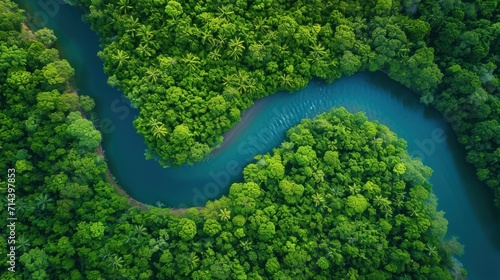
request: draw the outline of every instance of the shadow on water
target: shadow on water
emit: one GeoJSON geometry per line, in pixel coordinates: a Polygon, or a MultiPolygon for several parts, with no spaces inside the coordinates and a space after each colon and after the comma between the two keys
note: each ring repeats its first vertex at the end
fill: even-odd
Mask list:
{"type": "MultiPolygon", "coordinates": [[[[285,131],[305,117],[313,117],[334,107],[343,106],[352,112],[364,111],[370,120],[376,120],[387,126],[408,142],[408,151],[413,155],[421,155],[424,163],[433,169],[434,173],[430,181],[439,200],[438,208],[445,211],[449,224],[448,236],[459,236],[467,251],[460,259],[469,271],[471,279],[500,279],[500,230],[490,190],[476,179],[472,166],[465,162],[465,152],[456,140],[456,136],[437,111],[419,103],[418,96],[381,73],[362,73],[340,79],[330,86],[315,79],[304,89],[293,94],[279,93],[256,102],[261,107],[244,123],[238,125],[239,129],[216,155],[196,165],[164,169],[154,161],[145,161],[144,156],[145,147],[143,138],[136,133],[132,123],[138,113],[119,91],[108,86],[102,63],[96,54],[99,49],[98,37],[81,19],[81,13],[66,5],[59,5],[53,16],[36,1],[18,0],[34,15],[45,15],[45,24],[54,30],[59,39],[59,45],[62,54],[76,70],[75,83],[80,93],[92,96],[96,101],[98,124],[103,135],[103,144],[111,171],[118,179],[121,186],[133,197],[150,205],[160,200],[171,206],[203,205],[207,199],[214,199],[226,193],[231,182],[242,180],[241,170],[256,154],[268,152],[282,141],[285,131]],[[434,133],[442,131],[447,137],[446,141],[432,141],[434,133]]],[[[55,1],[40,1],[46,3],[55,1]]]]}

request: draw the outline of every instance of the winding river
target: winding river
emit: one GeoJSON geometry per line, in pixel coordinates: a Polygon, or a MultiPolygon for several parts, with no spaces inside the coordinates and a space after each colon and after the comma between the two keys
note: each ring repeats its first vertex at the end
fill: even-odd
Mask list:
{"type": "Polygon", "coordinates": [[[465,253],[460,259],[468,270],[470,279],[500,279],[500,227],[496,210],[492,201],[492,192],[476,179],[473,167],[465,162],[465,150],[456,142],[456,136],[438,112],[419,103],[417,95],[380,73],[360,73],[350,77],[344,77],[330,85],[315,79],[304,89],[292,94],[282,92],[255,102],[254,106],[245,112],[240,123],[232,130],[220,149],[203,162],[195,165],[176,168],[163,168],[154,161],[144,159],[145,145],[141,136],[136,133],[132,122],[138,114],[120,92],[107,85],[102,63],[96,55],[99,49],[98,37],[81,18],[81,13],[74,8],[56,1],[38,1],[18,0],[19,4],[31,13],[28,19],[33,21],[35,26],[45,25],[54,30],[59,39],[58,44],[62,54],[76,70],[75,84],[81,94],[91,95],[96,101],[96,119],[103,134],[103,145],[110,168],[120,185],[135,199],[148,204],[160,203],[172,207],[201,206],[209,199],[215,199],[227,193],[230,183],[242,179],[241,169],[251,161],[254,155],[270,151],[282,141],[286,130],[306,117],[313,117],[334,107],[343,106],[351,112],[364,111],[370,120],[378,120],[407,141],[410,154],[423,158],[423,162],[435,171],[430,181],[439,200],[438,208],[446,212],[445,217],[449,220],[448,236],[456,235],[465,246],[465,253]]]}

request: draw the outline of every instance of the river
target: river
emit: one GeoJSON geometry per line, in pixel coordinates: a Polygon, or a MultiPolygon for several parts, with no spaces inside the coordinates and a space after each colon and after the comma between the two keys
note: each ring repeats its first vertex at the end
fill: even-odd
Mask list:
{"type": "Polygon", "coordinates": [[[423,162],[435,171],[430,181],[439,200],[438,209],[446,212],[445,216],[449,222],[448,236],[458,236],[461,243],[465,245],[465,254],[459,258],[469,272],[470,279],[500,279],[500,228],[497,211],[493,204],[492,191],[476,179],[474,168],[465,161],[465,151],[456,140],[456,136],[437,111],[419,103],[418,96],[381,73],[359,73],[351,77],[344,77],[330,85],[315,79],[306,88],[292,94],[282,92],[260,100],[242,118],[247,121],[239,123],[230,134],[230,140],[222,144],[223,148],[215,152],[205,161],[195,165],[176,168],[162,168],[155,160],[144,160],[145,145],[142,136],[137,134],[132,124],[138,113],[123,96],[121,92],[107,85],[102,63],[96,54],[99,50],[98,36],[81,19],[81,13],[74,8],[56,1],[37,1],[17,0],[19,4],[30,12],[35,26],[45,25],[54,30],[59,39],[57,43],[63,57],[69,61],[76,71],[74,83],[80,94],[90,95],[96,102],[96,119],[103,135],[103,146],[110,169],[120,185],[134,198],[144,203],[153,204],[159,202],[170,207],[201,206],[208,200],[217,198],[227,193],[230,183],[242,179],[241,168],[251,161],[254,155],[270,151],[282,141],[286,130],[306,117],[313,117],[336,106],[343,106],[352,113],[362,111],[371,119],[386,125],[399,136],[407,140],[410,154],[423,158],[423,162]]]}

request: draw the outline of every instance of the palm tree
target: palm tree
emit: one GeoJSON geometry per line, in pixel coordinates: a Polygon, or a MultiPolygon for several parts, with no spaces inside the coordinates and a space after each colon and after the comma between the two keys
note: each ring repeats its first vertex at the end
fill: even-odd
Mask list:
{"type": "Polygon", "coordinates": [[[325,200],[322,194],[316,193],[312,195],[312,198],[314,202],[316,207],[317,207],[325,202],[325,200]]]}
{"type": "Polygon", "coordinates": [[[213,246],[213,240],[211,239],[206,239],[203,244],[202,243],[203,248],[207,249],[211,249],[213,246]]]}
{"type": "Polygon", "coordinates": [[[17,246],[16,246],[18,250],[19,250],[24,253],[25,252],[30,248],[30,243],[28,239],[26,239],[22,234],[16,241],[17,246]]]}
{"type": "Polygon", "coordinates": [[[292,85],[292,79],[288,74],[284,74],[280,76],[281,81],[280,84],[283,87],[281,88],[287,89],[291,87],[292,85]]]}
{"type": "Polygon", "coordinates": [[[230,219],[231,211],[225,208],[220,210],[219,217],[224,221],[228,221],[230,219]]]}
{"type": "Polygon", "coordinates": [[[156,138],[165,137],[167,134],[167,130],[164,125],[165,124],[161,123],[159,124],[161,125],[153,126],[152,131],[153,129],[153,134],[156,138]]]}
{"type": "Polygon", "coordinates": [[[328,247],[327,252],[328,257],[334,262],[340,261],[342,258],[341,250],[339,248],[335,247],[328,247]]]}
{"type": "Polygon", "coordinates": [[[214,61],[216,61],[220,60],[221,56],[220,51],[221,50],[217,48],[215,49],[208,54],[208,58],[214,61]]]}
{"type": "Polygon", "coordinates": [[[277,31],[275,31],[271,29],[267,31],[266,35],[264,35],[265,42],[266,40],[268,43],[272,43],[276,40],[277,36],[277,31]]]}
{"type": "Polygon", "coordinates": [[[118,61],[118,67],[120,67],[124,64],[123,63],[128,61],[129,59],[129,57],[125,51],[121,50],[117,50],[116,54],[112,55],[112,58],[117,61],[118,61]]]}
{"type": "Polygon", "coordinates": [[[244,43],[238,36],[237,38],[231,39],[230,40],[228,45],[230,49],[227,52],[228,55],[232,58],[237,59],[242,55],[243,51],[245,48],[243,44],[244,43]]]}
{"type": "Polygon", "coordinates": [[[407,57],[409,52],[409,48],[403,47],[396,50],[396,55],[398,58],[402,58],[407,57]]]}
{"type": "Polygon", "coordinates": [[[230,86],[234,86],[234,85],[237,80],[235,75],[233,74],[229,75],[225,75],[227,76],[223,77],[223,82],[222,84],[227,87],[230,86]]]}
{"type": "Polygon", "coordinates": [[[219,7],[218,10],[220,12],[216,13],[220,16],[218,17],[226,18],[230,15],[234,14],[234,11],[232,11],[230,6],[222,5],[224,6],[219,7]]]}
{"type": "Polygon", "coordinates": [[[373,146],[374,150],[378,150],[378,148],[380,148],[382,144],[383,139],[374,137],[371,142],[372,146],[373,146]]]}
{"type": "Polygon", "coordinates": [[[129,34],[133,37],[135,37],[136,33],[138,30],[140,26],[139,20],[138,18],[134,18],[131,14],[129,17],[126,17],[125,22],[125,28],[127,33],[131,33],[129,34]]]}
{"type": "Polygon", "coordinates": [[[219,33],[217,37],[217,40],[215,40],[215,45],[219,47],[223,47],[225,44],[227,39],[226,38],[224,34],[220,33],[219,33]]]}
{"type": "Polygon", "coordinates": [[[198,69],[197,65],[201,63],[200,58],[195,55],[191,53],[188,53],[185,58],[181,59],[182,62],[186,63],[187,67],[192,71],[194,71],[198,69]]]}
{"type": "Polygon", "coordinates": [[[358,237],[353,235],[352,235],[348,237],[347,240],[349,244],[352,244],[358,241],[358,237]]]}
{"type": "Polygon", "coordinates": [[[308,59],[313,63],[320,60],[323,60],[327,53],[324,47],[319,43],[317,44],[313,44],[315,45],[311,46],[311,50],[310,54],[311,58],[308,59]]]}
{"type": "Polygon", "coordinates": [[[154,35],[151,29],[153,28],[149,25],[140,25],[140,26],[138,29],[137,34],[140,38],[141,36],[141,41],[147,42],[152,41],[153,35],[154,35]]]}
{"type": "Polygon", "coordinates": [[[500,61],[500,56],[496,54],[492,53],[491,53],[487,59],[489,60],[487,61],[490,61],[494,63],[496,63],[500,61]]]}
{"type": "Polygon", "coordinates": [[[355,182],[352,186],[349,186],[349,192],[352,194],[358,194],[361,190],[362,189],[358,186],[357,185],[355,182]]]}
{"type": "Polygon", "coordinates": [[[404,199],[406,196],[406,192],[402,191],[400,191],[396,193],[396,199],[404,200],[404,199]]]}
{"type": "Polygon", "coordinates": [[[253,58],[254,58],[259,61],[265,60],[264,59],[264,51],[265,46],[263,43],[259,41],[258,43],[254,43],[251,45],[250,45],[249,49],[252,54],[253,58]]]}
{"type": "Polygon", "coordinates": [[[408,208],[410,216],[414,216],[418,217],[419,215],[419,214],[418,210],[414,207],[410,207],[408,208]]]}
{"type": "Polygon", "coordinates": [[[259,16],[260,17],[256,17],[254,23],[254,29],[257,31],[265,31],[270,28],[269,27],[266,23],[267,22],[267,18],[265,18],[265,19],[259,16]]]}
{"type": "Polygon", "coordinates": [[[110,257],[111,266],[113,270],[118,270],[122,268],[123,266],[124,261],[122,257],[119,257],[119,256],[115,254],[111,259],[110,257]]]}
{"type": "Polygon", "coordinates": [[[382,212],[383,212],[386,219],[390,217],[392,217],[393,211],[391,207],[389,206],[386,207],[388,208],[381,208],[382,212]]]}
{"type": "Polygon", "coordinates": [[[147,235],[147,231],[145,227],[142,225],[135,225],[134,228],[136,236],[142,236],[147,235]]]}
{"type": "Polygon", "coordinates": [[[130,4],[130,1],[128,0],[119,0],[117,4],[118,8],[119,11],[123,14],[127,14],[127,12],[133,8],[130,4]]]}
{"type": "Polygon", "coordinates": [[[152,82],[155,83],[161,75],[161,73],[158,69],[153,67],[149,67],[147,71],[146,72],[147,79],[152,82]]]}
{"type": "Polygon", "coordinates": [[[200,37],[201,32],[202,33],[198,27],[196,26],[194,27],[189,27],[180,29],[177,34],[179,39],[190,40],[195,39],[192,37],[200,37]]]}
{"type": "Polygon", "coordinates": [[[110,257],[111,253],[106,247],[104,247],[99,250],[99,257],[101,261],[105,261],[110,257]]]}
{"type": "Polygon", "coordinates": [[[396,198],[395,202],[394,200],[394,205],[399,208],[400,208],[404,205],[404,201],[402,199],[398,198],[396,198]]]}
{"type": "Polygon", "coordinates": [[[255,88],[255,81],[249,77],[248,73],[246,71],[238,70],[237,74],[234,76],[234,80],[235,80],[233,85],[240,93],[249,91],[250,90],[254,88],[255,88]]]}
{"type": "Polygon", "coordinates": [[[95,158],[95,164],[98,165],[104,162],[104,160],[102,156],[101,155],[97,155],[95,158]]]}
{"type": "Polygon", "coordinates": [[[318,184],[325,181],[324,180],[325,175],[323,171],[319,169],[313,172],[313,181],[318,184]]]}
{"type": "Polygon", "coordinates": [[[125,236],[124,240],[123,238],[124,243],[129,244],[134,244],[138,241],[136,237],[135,236],[134,232],[130,232],[126,235],[125,236]]]}
{"type": "Polygon", "coordinates": [[[147,42],[146,44],[142,44],[142,42],[136,49],[138,54],[142,57],[149,57],[153,54],[152,53],[149,48],[147,42]]]}
{"type": "Polygon", "coordinates": [[[210,22],[213,18],[213,14],[209,13],[203,13],[199,15],[199,18],[206,24],[210,22]]]}
{"type": "Polygon", "coordinates": [[[195,252],[191,252],[191,258],[190,263],[189,265],[192,270],[198,266],[200,259],[196,254],[195,252]]]}
{"type": "Polygon", "coordinates": [[[366,54],[366,58],[369,65],[375,62],[376,54],[375,52],[370,52],[366,54]]]}
{"type": "Polygon", "coordinates": [[[28,204],[26,204],[23,200],[19,200],[18,202],[17,200],[16,207],[16,212],[20,214],[24,212],[28,209],[29,209],[28,204]]]}
{"type": "Polygon", "coordinates": [[[256,86],[256,80],[253,78],[249,78],[244,85],[244,91],[247,92],[253,92],[255,90],[256,86]]]}
{"type": "Polygon", "coordinates": [[[392,213],[391,204],[391,200],[390,202],[387,198],[380,196],[382,195],[377,195],[376,197],[375,195],[374,202],[375,206],[379,207],[382,212],[386,213],[386,216],[388,213],[392,213]]]}
{"type": "Polygon", "coordinates": [[[240,93],[237,89],[232,86],[228,86],[224,88],[223,92],[223,96],[225,100],[229,101],[233,100],[239,96],[240,94],[240,93]]]}
{"type": "Polygon", "coordinates": [[[251,249],[252,242],[248,240],[244,240],[246,241],[240,241],[240,244],[244,251],[247,251],[251,249]]]}
{"type": "Polygon", "coordinates": [[[434,27],[443,21],[442,18],[442,16],[438,13],[429,13],[427,16],[426,21],[430,23],[432,28],[433,27],[434,27]]]}
{"type": "Polygon", "coordinates": [[[336,186],[332,186],[330,187],[330,191],[335,197],[339,197],[342,196],[344,191],[339,188],[341,187],[336,186]]]}
{"type": "Polygon", "coordinates": [[[148,125],[152,127],[155,127],[161,125],[162,123],[156,120],[158,119],[151,117],[149,121],[148,120],[148,125]]]}
{"type": "Polygon", "coordinates": [[[290,48],[285,44],[283,45],[278,45],[277,48],[278,54],[282,57],[288,57],[286,56],[290,55],[290,51],[288,49],[290,48]]]}
{"type": "Polygon", "coordinates": [[[429,256],[437,256],[438,253],[436,247],[434,246],[429,245],[431,244],[427,244],[427,247],[425,249],[428,253],[429,256]]]}
{"type": "Polygon", "coordinates": [[[235,76],[237,85],[238,84],[245,84],[247,81],[249,77],[248,73],[246,71],[242,70],[238,70],[237,74],[235,76]]]}
{"type": "Polygon", "coordinates": [[[201,31],[200,34],[202,44],[204,44],[211,39],[213,39],[213,36],[210,30],[208,29],[201,31]]]}
{"type": "Polygon", "coordinates": [[[36,199],[36,204],[39,209],[42,210],[42,211],[46,209],[47,204],[48,204],[54,200],[51,198],[46,194],[40,194],[36,199]]]}

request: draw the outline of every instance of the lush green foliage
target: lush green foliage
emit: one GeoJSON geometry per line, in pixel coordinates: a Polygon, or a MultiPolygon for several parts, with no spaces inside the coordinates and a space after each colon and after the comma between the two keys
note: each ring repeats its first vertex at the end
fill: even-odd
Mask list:
{"type": "Polygon", "coordinates": [[[468,151],[467,160],[477,167],[477,176],[496,191],[497,204],[500,208],[500,116],[498,65],[500,18],[498,1],[410,1],[237,1],[233,3],[210,1],[133,1],[80,0],[87,11],[87,18],[103,37],[103,50],[100,54],[105,61],[105,70],[110,76],[110,84],[119,86],[140,110],[140,115],[134,124],[154,154],[147,157],[160,156],[162,164],[167,165],[197,162],[222,141],[221,135],[239,120],[240,112],[251,106],[254,99],[273,93],[280,89],[293,90],[304,87],[313,76],[332,81],[344,74],[348,75],[365,70],[385,70],[389,76],[421,94],[421,100],[438,108],[452,125],[468,151]]]}
{"type": "MultiPolygon", "coordinates": [[[[361,278],[381,278],[393,276],[450,279],[446,269],[453,244],[442,241],[446,228],[446,221],[435,208],[435,200],[426,181],[431,171],[416,160],[411,160],[404,150],[405,144],[385,127],[367,121],[363,115],[351,115],[342,108],[313,120],[306,120],[288,132],[288,140],[270,154],[260,156],[244,170],[245,181],[233,184],[227,197],[211,202],[203,210],[191,209],[179,215],[172,215],[168,209],[155,208],[145,211],[128,207],[126,199],[118,194],[106,180],[106,163],[96,151],[101,136],[82,115],[78,108],[91,109],[94,103],[87,97],[76,95],[67,85],[73,71],[50,45],[39,42],[34,35],[38,34],[45,39],[50,32],[21,31],[22,14],[9,2],[0,3],[2,13],[1,40],[0,94],[2,149],[0,169],[16,168],[16,206],[18,222],[16,226],[17,272],[13,274],[7,271],[6,233],[2,230],[0,242],[0,279],[182,279],[189,277],[196,279],[302,279],[361,278]]],[[[6,214],[3,210],[0,225],[5,228],[6,214]]],[[[0,205],[4,210],[6,201],[2,200],[0,205]]]]}
{"type": "Polygon", "coordinates": [[[427,1],[420,6],[419,18],[430,23],[431,33],[428,37],[428,45],[435,49],[436,62],[444,75],[443,81],[433,95],[433,104],[445,117],[452,125],[459,137],[459,141],[467,148],[467,161],[475,165],[477,169],[477,177],[495,190],[496,204],[500,208],[500,125],[498,121],[500,117],[499,55],[500,51],[500,5],[498,1],[488,0],[484,1],[462,1],[465,3],[456,3],[452,1],[440,1],[438,5],[435,1],[427,1]]]}
{"type": "Polygon", "coordinates": [[[414,45],[408,37],[420,40],[429,32],[428,25],[401,15],[395,15],[399,8],[397,3],[377,3],[373,1],[362,1],[349,4],[336,1],[314,1],[307,4],[300,1],[238,1],[233,4],[197,1],[139,1],[134,4],[130,1],[82,1],[88,9],[87,18],[103,37],[103,51],[99,54],[105,60],[105,70],[110,75],[109,84],[119,86],[140,110],[139,118],[135,122],[136,128],[145,138],[149,148],[161,158],[164,165],[191,163],[200,160],[222,141],[222,135],[239,120],[241,112],[250,106],[256,98],[275,93],[278,89],[295,90],[304,87],[314,76],[332,81],[344,74],[350,75],[364,69],[377,70],[383,68],[394,60],[415,59],[426,73],[421,79],[412,79],[415,88],[427,94],[441,82],[442,75],[433,60],[433,51],[422,44],[414,45]],[[403,20],[407,26],[421,25],[423,30],[400,26],[403,20]]]}

